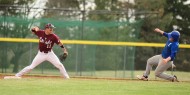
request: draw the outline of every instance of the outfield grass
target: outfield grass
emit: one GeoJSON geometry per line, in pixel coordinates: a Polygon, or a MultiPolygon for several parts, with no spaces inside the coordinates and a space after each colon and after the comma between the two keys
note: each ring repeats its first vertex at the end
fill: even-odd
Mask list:
{"type": "Polygon", "coordinates": [[[68,80],[64,80],[60,78],[24,78],[22,79],[17,79],[19,80],[13,79],[5,80],[1,79],[0,82],[0,95],[190,95],[190,82],[177,82],[157,81],[148,81],[128,80],[113,80],[93,79],[83,79],[73,78],[68,80]]]}

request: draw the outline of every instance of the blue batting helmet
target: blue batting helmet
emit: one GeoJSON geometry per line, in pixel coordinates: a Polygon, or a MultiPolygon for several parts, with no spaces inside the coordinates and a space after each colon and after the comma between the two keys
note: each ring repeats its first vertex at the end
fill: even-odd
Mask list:
{"type": "Polygon", "coordinates": [[[175,40],[173,41],[178,41],[180,37],[180,33],[177,31],[172,31],[171,33],[171,37],[175,40]]]}

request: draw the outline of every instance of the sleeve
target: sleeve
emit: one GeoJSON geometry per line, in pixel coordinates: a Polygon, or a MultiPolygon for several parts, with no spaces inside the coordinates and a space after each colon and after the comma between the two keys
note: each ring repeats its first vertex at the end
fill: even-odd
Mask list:
{"type": "Polygon", "coordinates": [[[56,44],[59,44],[60,42],[60,38],[59,37],[55,35],[55,39],[54,40],[56,44]]]}
{"type": "Polygon", "coordinates": [[[164,31],[163,36],[164,36],[168,38],[168,36],[169,34],[165,32],[164,31]]]}
{"type": "Polygon", "coordinates": [[[175,45],[171,47],[171,53],[170,58],[171,56],[171,61],[174,60],[175,57],[177,52],[178,52],[178,45],[175,45]]]}
{"type": "Polygon", "coordinates": [[[33,31],[34,34],[38,36],[42,34],[42,31],[40,30],[38,31],[33,31]]]}
{"type": "Polygon", "coordinates": [[[170,58],[171,56],[171,61],[173,61],[176,55],[176,53],[171,53],[170,58]]]}

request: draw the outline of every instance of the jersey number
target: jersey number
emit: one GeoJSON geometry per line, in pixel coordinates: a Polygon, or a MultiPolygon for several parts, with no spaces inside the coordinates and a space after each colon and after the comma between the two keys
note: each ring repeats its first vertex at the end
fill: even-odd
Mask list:
{"type": "Polygon", "coordinates": [[[47,48],[51,48],[51,44],[47,44],[47,48]]]}

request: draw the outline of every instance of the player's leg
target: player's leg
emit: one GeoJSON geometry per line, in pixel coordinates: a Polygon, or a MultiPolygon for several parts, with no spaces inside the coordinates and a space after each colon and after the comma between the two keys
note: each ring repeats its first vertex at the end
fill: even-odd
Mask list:
{"type": "Polygon", "coordinates": [[[45,61],[47,55],[43,53],[39,52],[38,53],[33,60],[31,64],[32,65],[27,66],[15,75],[15,76],[20,77],[25,74],[29,72],[33,69],[38,65],[44,61],[45,61]]]}
{"type": "Polygon", "coordinates": [[[159,63],[155,71],[155,75],[160,78],[168,80],[173,81],[176,79],[177,81],[177,77],[175,76],[164,73],[164,70],[165,72],[168,68],[172,67],[172,63],[174,62],[170,61],[168,63],[164,64],[161,58],[159,61],[159,63]]]}
{"type": "Polygon", "coordinates": [[[47,60],[52,63],[55,67],[59,69],[61,74],[65,77],[63,78],[68,78],[66,79],[70,78],[67,72],[66,71],[65,67],[63,65],[60,61],[58,57],[55,55],[53,51],[52,51],[49,53],[48,54],[47,60]]]}
{"type": "Polygon", "coordinates": [[[161,55],[156,55],[152,57],[147,60],[146,70],[145,71],[143,75],[145,76],[149,76],[150,72],[151,71],[153,66],[156,65],[158,65],[160,59],[162,58],[161,55]]]}
{"type": "Polygon", "coordinates": [[[152,57],[147,60],[146,70],[145,71],[143,75],[144,76],[137,75],[137,78],[143,80],[148,80],[148,75],[149,77],[150,71],[151,71],[153,66],[156,65],[158,65],[159,61],[160,58],[161,60],[161,55],[156,55],[152,57]]]}

